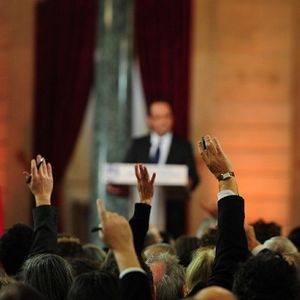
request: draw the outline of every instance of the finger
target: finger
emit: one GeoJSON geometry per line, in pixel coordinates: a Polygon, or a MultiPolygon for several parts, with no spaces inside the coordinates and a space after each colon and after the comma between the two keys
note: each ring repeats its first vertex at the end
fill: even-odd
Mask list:
{"type": "Polygon", "coordinates": [[[149,180],[149,176],[147,168],[144,166],[142,166],[142,171],[143,173],[142,177],[146,180],[148,181],[149,180]]]}
{"type": "Polygon", "coordinates": [[[216,146],[212,139],[208,134],[206,137],[205,135],[205,139],[207,150],[212,152],[214,154],[218,153],[217,152],[216,146]]]}
{"type": "MultiPolygon", "coordinates": [[[[27,182],[31,176],[31,174],[26,171],[23,171],[22,174],[25,175],[26,182],[27,182]]],[[[30,182],[28,182],[28,183],[29,183],[30,182]]]]}
{"type": "Polygon", "coordinates": [[[213,139],[214,144],[215,142],[217,152],[221,153],[225,153],[224,152],[219,141],[215,136],[213,139]]]}
{"type": "Polygon", "coordinates": [[[47,176],[48,174],[47,168],[46,161],[47,160],[43,159],[39,162],[41,162],[40,167],[39,169],[42,175],[47,176]]]}
{"type": "Polygon", "coordinates": [[[105,206],[103,200],[99,199],[97,199],[97,204],[98,214],[101,219],[103,224],[105,224],[105,223],[107,219],[107,210],[106,212],[105,206]]]}
{"type": "Polygon", "coordinates": [[[42,155],[38,154],[36,157],[36,161],[38,165],[42,159],[42,155]]]}
{"type": "Polygon", "coordinates": [[[153,185],[156,177],[156,173],[153,173],[151,178],[150,183],[153,185]]]}
{"type": "Polygon", "coordinates": [[[47,163],[47,168],[48,176],[52,178],[53,177],[52,168],[51,164],[49,163],[47,163]]]}
{"type": "Polygon", "coordinates": [[[38,173],[37,170],[36,160],[34,159],[32,159],[31,162],[31,172],[32,176],[36,177],[38,173]]]}
{"type": "Polygon", "coordinates": [[[136,164],[135,167],[135,175],[138,180],[142,179],[140,177],[140,172],[139,168],[140,164],[136,164]]]}

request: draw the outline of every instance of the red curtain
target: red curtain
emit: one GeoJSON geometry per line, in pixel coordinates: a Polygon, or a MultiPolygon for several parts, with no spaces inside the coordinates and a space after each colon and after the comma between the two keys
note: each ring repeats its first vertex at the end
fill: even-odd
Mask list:
{"type": "Polygon", "coordinates": [[[92,80],[97,10],[97,0],[47,0],[37,2],[36,13],[36,50],[35,95],[34,126],[34,155],[40,153],[53,165],[54,175],[54,204],[59,205],[58,195],[62,179],[72,153],[84,114],[87,103],[92,80]]]}
{"type": "Polygon", "coordinates": [[[188,135],[188,118],[189,96],[189,76],[190,34],[191,4],[190,0],[135,0],[135,50],[140,63],[141,73],[146,99],[148,106],[152,99],[163,98],[170,101],[173,107],[175,118],[174,131],[184,136],[188,135]]]}

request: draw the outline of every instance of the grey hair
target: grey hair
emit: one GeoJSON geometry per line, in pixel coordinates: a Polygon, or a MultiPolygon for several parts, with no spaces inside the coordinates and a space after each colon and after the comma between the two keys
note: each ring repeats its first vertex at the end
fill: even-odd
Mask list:
{"type": "Polygon", "coordinates": [[[32,257],[26,260],[22,268],[22,275],[24,282],[32,286],[42,293],[48,300],[59,300],[66,299],[67,294],[70,287],[72,283],[73,279],[72,269],[68,262],[63,258],[57,255],[51,254],[40,254],[32,257]]]}
{"type": "Polygon", "coordinates": [[[269,249],[273,251],[277,252],[281,254],[288,253],[297,253],[298,251],[296,247],[288,238],[281,236],[277,236],[269,239],[264,242],[264,246],[269,249]]]}
{"type": "Polygon", "coordinates": [[[179,264],[179,259],[175,256],[168,253],[159,253],[161,254],[151,256],[146,260],[146,264],[150,267],[154,264],[161,264],[164,268],[164,273],[161,279],[157,282],[155,282],[156,290],[156,300],[170,300],[181,299],[183,296],[183,288],[185,280],[185,272],[184,267],[179,264]]]}

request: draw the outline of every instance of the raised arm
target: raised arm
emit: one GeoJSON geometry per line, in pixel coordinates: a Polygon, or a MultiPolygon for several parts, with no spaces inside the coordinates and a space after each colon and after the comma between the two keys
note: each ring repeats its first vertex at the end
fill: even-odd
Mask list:
{"type": "Polygon", "coordinates": [[[139,257],[143,249],[144,241],[147,232],[149,227],[149,220],[151,209],[152,200],[154,191],[154,185],[156,174],[152,174],[150,179],[147,168],[141,164],[137,164],[135,167],[135,173],[137,180],[137,186],[140,200],[137,204],[136,202],[133,216],[129,221],[133,234],[135,250],[139,257]]]}
{"type": "Polygon", "coordinates": [[[222,149],[218,140],[207,135],[199,143],[199,150],[202,158],[208,168],[218,181],[219,186],[218,203],[218,235],[216,249],[216,256],[212,275],[209,280],[209,285],[218,285],[228,289],[232,289],[233,276],[240,262],[246,259],[248,255],[247,242],[244,229],[244,200],[238,194],[238,187],[232,164],[231,163],[222,149]]]}
{"type": "Polygon", "coordinates": [[[113,252],[120,272],[121,285],[122,299],[126,300],[140,299],[151,300],[151,291],[149,282],[145,273],[142,269],[138,260],[138,258],[135,252],[133,241],[133,236],[128,221],[123,217],[115,213],[107,212],[102,201],[98,200],[97,204],[99,216],[102,222],[102,232],[99,233],[100,237],[110,248],[113,252]]]}
{"type": "Polygon", "coordinates": [[[28,186],[34,196],[36,206],[33,210],[33,218],[34,234],[29,257],[30,257],[36,254],[45,253],[53,253],[56,251],[57,239],[57,214],[56,209],[51,204],[51,196],[53,188],[53,177],[51,164],[46,162],[41,155],[37,155],[37,158],[31,160],[31,173],[24,172],[28,186]]]}

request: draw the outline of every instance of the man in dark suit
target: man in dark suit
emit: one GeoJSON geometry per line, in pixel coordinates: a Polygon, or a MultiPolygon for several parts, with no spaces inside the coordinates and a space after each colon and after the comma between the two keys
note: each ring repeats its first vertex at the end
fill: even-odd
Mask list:
{"type": "MultiPolygon", "coordinates": [[[[133,140],[125,157],[124,162],[133,163],[146,163],[169,164],[180,164],[188,166],[189,182],[187,188],[190,192],[196,187],[199,182],[199,178],[194,158],[192,147],[189,141],[172,133],[173,121],[173,115],[171,107],[167,101],[161,100],[156,100],[151,103],[148,112],[148,124],[150,131],[148,135],[137,138],[133,140]]],[[[184,201],[172,201],[168,198],[166,212],[167,210],[167,231],[176,236],[184,233],[185,225],[185,205],[184,201]]]]}

